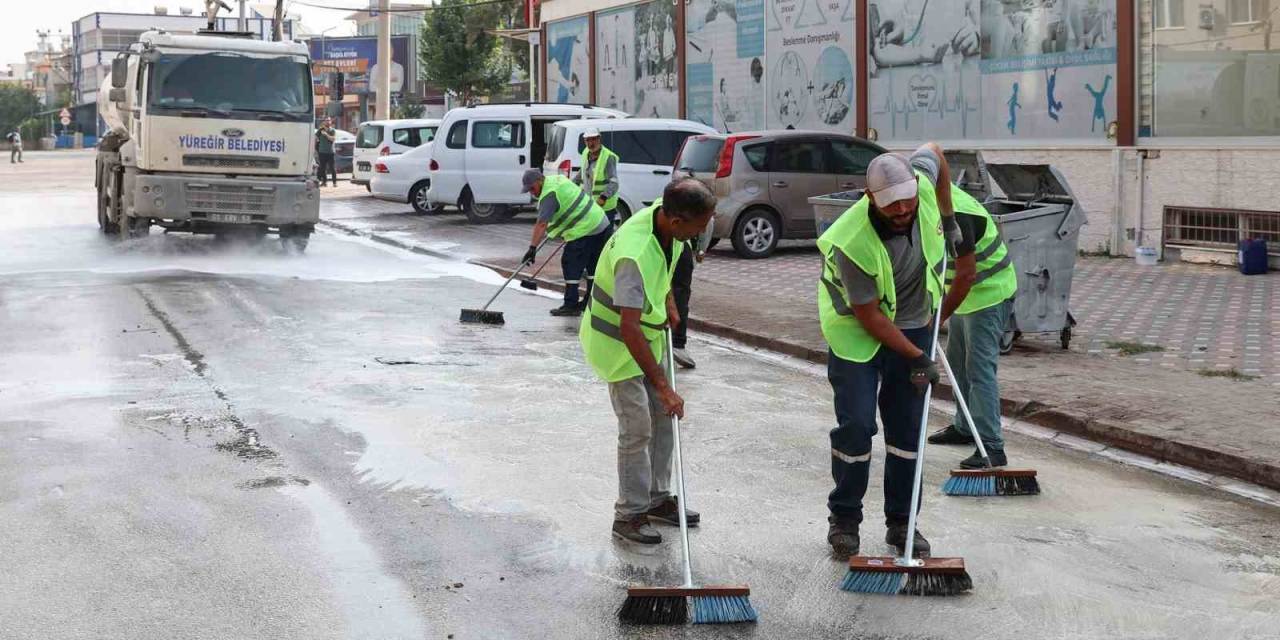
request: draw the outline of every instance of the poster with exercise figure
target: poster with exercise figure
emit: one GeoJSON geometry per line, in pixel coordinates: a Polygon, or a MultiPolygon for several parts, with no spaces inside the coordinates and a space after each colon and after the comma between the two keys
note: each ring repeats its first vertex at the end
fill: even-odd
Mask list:
{"type": "Polygon", "coordinates": [[[729,133],[764,129],[765,90],[764,0],[691,0],[686,9],[686,117],[729,133]]]}
{"type": "Polygon", "coordinates": [[[550,102],[584,104],[590,102],[589,24],[586,16],[547,23],[547,63],[546,68],[547,98],[550,102]]]}
{"type": "Polygon", "coordinates": [[[1105,138],[1109,118],[1114,118],[1115,30],[1115,0],[869,0],[869,120],[883,140],[1044,139],[1105,138]]]}
{"type": "Polygon", "coordinates": [[[832,130],[846,132],[854,131],[854,72],[852,53],[854,49],[854,0],[773,0],[766,5],[766,123],[769,128],[832,130]]]}
{"type": "Polygon", "coordinates": [[[679,99],[674,6],[669,2],[656,1],[599,13],[596,18],[596,38],[597,104],[625,111],[635,116],[677,118],[679,99]]]}

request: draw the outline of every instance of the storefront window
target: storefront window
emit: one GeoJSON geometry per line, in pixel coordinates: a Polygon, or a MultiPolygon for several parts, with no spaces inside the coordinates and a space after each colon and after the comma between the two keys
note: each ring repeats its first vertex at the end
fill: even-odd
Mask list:
{"type": "Polygon", "coordinates": [[[1272,51],[1278,0],[1232,0],[1212,6],[1171,0],[1151,0],[1145,4],[1154,30],[1143,34],[1140,73],[1143,94],[1140,109],[1140,136],[1170,137],[1241,136],[1280,136],[1280,51],[1272,51]],[[1169,28],[1184,25],[1184,29],[1169,28]]]}

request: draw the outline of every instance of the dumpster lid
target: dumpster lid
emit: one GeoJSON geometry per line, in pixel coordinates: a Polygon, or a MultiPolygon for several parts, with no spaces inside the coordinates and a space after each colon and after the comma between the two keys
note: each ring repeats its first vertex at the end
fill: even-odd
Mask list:
{"type": "Polygon", "coordinates": [[[999,164],[989,163],[984,166],[988,174],[1001,189],[1007,199],[1028,202],[1043,201],[1061,203],[1073,203],[1074,199],[1063,177],[1051,165],[1041,164],[999,164]]]}
{"type": "Polygon", "coordinates": [[[986,202],[992,195],[990,180],[980,150],[944,150],[945,157],[950,167],[952,178],[955,184],[980,202],[986,202]]]}

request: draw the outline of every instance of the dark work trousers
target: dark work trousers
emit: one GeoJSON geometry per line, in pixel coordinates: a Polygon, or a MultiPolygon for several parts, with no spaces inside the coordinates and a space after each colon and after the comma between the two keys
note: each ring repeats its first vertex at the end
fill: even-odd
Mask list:
{"type": "Polygon", "coordinates": [[[581,302],[584,307],[590,296],[596,264],[607,242],[612,235],[612,227],[607,226],[602,232],[566,243],[561,256],[561,262],[565,284],[564,305],[570,307],[579,305],[579,293],[580,281],[585,277],[586,282],[581,302]]]}
{"type": "MultiPolygon", "coordinates": [[[[924,410],[923,396],[910,381],[908,360],[886,347],[881,347],[875,356],[864,364],[841,359],[833,353],[829,354],[828,376],[833,389],[837,427],[831,431],[833,489],[828,500],[829,511],[838,518],[861,522],[863,514],[863,498],[868,486],[873,437],[877,432],[877,399],[881,418],[885,428],[886,456],[884,478],[884,507],[887,524],[906,524],[909,514],[921,419],[924,410]]],[[[932,336],[932,328],[902,330],[911,342],[927,353],[932,336]]]]}
{"type": "Polygon", "coordinates": [[[687,342],[687,319],[691,294],[692,275],[694,267],[694,251],[686,244],[674,270],[672,284],[672,294],[680,317],[680,321],[673,331],[673,347],[677,349],[685,349],[687,342]]]}
{"type": "Polygon", "coordinates": [[[318,153],[318,175],[321,185],[325,185],[326,176],[331,176],[332,183],[335,187],[337,183],[335,157],[333,153],[318,153]]]}

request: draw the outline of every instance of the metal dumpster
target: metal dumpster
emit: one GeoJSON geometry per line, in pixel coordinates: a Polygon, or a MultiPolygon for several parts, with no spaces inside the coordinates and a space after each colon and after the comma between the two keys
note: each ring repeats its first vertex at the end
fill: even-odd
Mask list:
{"type": "MultiPolygon", "coordinates": [[[[977,151],[948,151],[946,155],[956,184],[984,204],[998,226],[1017,274],[1018,289],[1001,347],[1002,353],[1008,353],[1016,340],[1026,333],[1058,333],[1061,346],[1068,349],[1075,323],[1068,306],[1081,226],[1085,223],[1085,215],[1061,173],[1049,165],[985,164],[977,151]],[[992,182],[1003,195],[993,195],[992,182]]],[[[862,189],[808,198],[813,208],[819,236],[864,193],[862,189]]]]}

